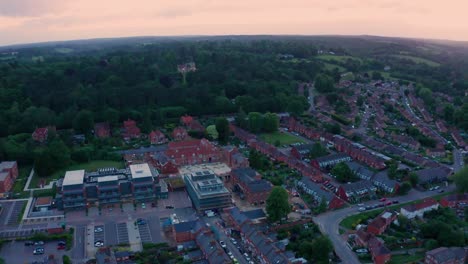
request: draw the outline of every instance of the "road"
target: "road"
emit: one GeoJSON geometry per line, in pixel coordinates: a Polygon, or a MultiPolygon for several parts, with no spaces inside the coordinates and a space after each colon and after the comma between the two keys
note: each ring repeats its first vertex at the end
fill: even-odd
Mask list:
{"type": "MultiPolygon", "coordinates": [[[[355,254],[347,245],[347,241],[343,240],[339,232],[339,225],[342,220],[347,217],[353,215],[360,213],[357,206],[352,206],[340,210],[332,211],[325,213],[313,218],[314,222],[318,225],[322,233],[328,235],[334,246],[335,251],[344,263],[351,264],[359,264],[360,262],[355,254]]],[[[401,203],[405,203],[437,195],[438,193],[432,191],[420,192],[413,189],[408,195],[395,198],[401,203]]],[[[456,188],[453,184],[445,188],[446,192],[452,191],[456,188]]],[[[376,200],[364,203],[366,206],[378,203],[376,200]]],[[[382,208],[378,208],[377,210],[382,208]]]]}
{"type": "Polygon", "coordinates": [[[454,163],[452,166],[454,172],[458,172],[460,170],[464,167],[464,159],[462,151],[463,150],[455,149],[453,151],[453,159],[454,163]]]}
{"type": "Polygon", "coordinates": [[[371,109],[367,107],[369,106],[365,104],[364,105],[364,112],[361,118],[361,121],[359,127],[354,130],[359,133],[364,135],[368,133],[367,132],[366,130],[368,125],[368,120],[370,115],[371,109]]]}
{"type": "Polygon", "coordinates": [[[315,111],[314,98],[314,85],[313,85],[311,86],[310,86],[308,90],[309,91],[308,95],[309,94],[308,100],[310,105],[308,112],[311,113],[309,112],[313,112],[315,111]]]}
{"type": "Polygon", "coordinates": [[[204,217],[205,222],[209,223],[212,227],[218,231],[219,236],[218,240],[220,241],[224,241],[226,245],[227,248],[241,264],[248,264],[247,260],[245,258],[239,251],[236,246],[232,242],[228,236],[226,235],[226,231],[222,226],[218,224],[221,218],[217,217],[213,217],[207,218],[209,217],[204,217]]]}

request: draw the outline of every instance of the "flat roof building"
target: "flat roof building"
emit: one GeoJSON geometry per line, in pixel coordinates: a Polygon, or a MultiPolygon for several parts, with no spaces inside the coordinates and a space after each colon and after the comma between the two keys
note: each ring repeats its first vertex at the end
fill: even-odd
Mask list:
{"type": "Polygon", "coordinates": [[[222,180],[217,177],[212,171],[199,171],[183,175],[186,186],[189,195],[196,210],[200,212],[207,210],[217,209],[226,207],[231,206],[232,202],[230,193],[225,187],[222,180]]]}

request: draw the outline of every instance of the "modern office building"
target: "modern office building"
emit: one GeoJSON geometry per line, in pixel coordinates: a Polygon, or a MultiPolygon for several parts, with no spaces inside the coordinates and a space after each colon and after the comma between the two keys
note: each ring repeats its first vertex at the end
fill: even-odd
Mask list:
{"type": "Polygon", "coordinates": [[[216,210],[222,208],[231,206],[232,204],[231,194],[225,187],[222,180],[217,177],[212,171],[200,171],[182,175],[186,185],[186,188],[194,206],[197,211],[202,212],[206,210],[216,210]]]}
{"type": "Polygon", "coordinates": [[[147,163],[131,165],[127,169],[104,168],[94,172],[87,173],[83,170],[66,172],[61,189],[61,207],[66,210],[71,209],[96,206],[101,207],[109,207],[126,202],[133,202],[137,203],[144,202],[151,202],[158,198],[167,198],[167,188],[164,183],[161,189],[159,182],[159,175],[158,171],[151,167],[147,163]]]}

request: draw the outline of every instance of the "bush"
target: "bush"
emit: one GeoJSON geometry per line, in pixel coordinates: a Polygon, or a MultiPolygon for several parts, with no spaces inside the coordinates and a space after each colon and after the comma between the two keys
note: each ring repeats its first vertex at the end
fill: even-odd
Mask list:
{"type": "Polygon", "coordinates": [[[63,264],[72,264],[70,257],[66,256],[68,255],[63,255],[63,259],[62,257],[63,261],[63,264]]]}

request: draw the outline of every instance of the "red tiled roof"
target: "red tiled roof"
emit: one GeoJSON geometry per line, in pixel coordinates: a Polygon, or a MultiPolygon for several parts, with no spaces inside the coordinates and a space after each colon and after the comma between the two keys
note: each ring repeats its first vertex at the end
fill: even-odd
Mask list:
{"type": "Polygon", "coordinates": [[[418,211],[425,208],[438,204],[438,202],[432,198],[428,198],[421,202],[416,204],[408,205],[404,207],[403,208],[408,211],[413,212],[418,211]]]}

